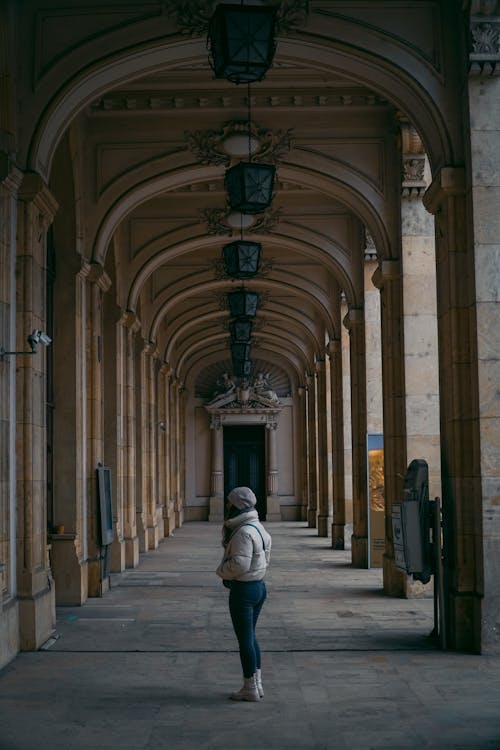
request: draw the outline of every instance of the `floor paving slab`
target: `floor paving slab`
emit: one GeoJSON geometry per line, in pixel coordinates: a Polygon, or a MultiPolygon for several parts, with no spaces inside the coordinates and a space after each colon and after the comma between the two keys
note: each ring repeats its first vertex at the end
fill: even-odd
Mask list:
{"type": "Polygon", "coordinates": [[[300,522],[267,524],[273,536],[273,557],[267,580],[269,595],[257,628],[264,658],[265,698],[257,703],[236,703],[227,699],[230,692],[241,685],[239,659],[227,609],[227,593],[214,573],[220,557],[219,528],[211,523],[189,523],[161,543],[158,550],[141,555],[139,568],[111,576],[111,589],[103,598],[90,600],[82,607],[57,608],[57,638],[43,651],[21,654],[0,672],[0,750],[89,750],[199,750],[263,749],[280,750],[500,750],[500,658],[438,651],[429,636],[433,626],[433,596],[410,600],[387,598],[381,591],[381,571],[352,569],[348,551],[332,551],[326,540],[300,522]]]}

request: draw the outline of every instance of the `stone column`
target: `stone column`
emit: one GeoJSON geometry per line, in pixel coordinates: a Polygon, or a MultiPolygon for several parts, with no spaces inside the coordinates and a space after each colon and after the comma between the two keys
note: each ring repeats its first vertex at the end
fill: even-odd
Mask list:
{"type": "Polygon", "coordinates": [[[279,474],[277,444],[277,418],[270,418],[266,424],[267,438],[267,504],[266,519],[269,521],[281,521],[280,505],[278,495],[278,488],[279,474]]]}
{"type": "MultiPolygon", "coordinates": [[[[344,453],[344,484],[346,519],[346,527],[345,532],[350,540],[352,533],[353,507],[353,496],[352,435],[351,392],[350,336],[348,328],[342,324],[341,331],[342,388],[344,422],[343,429],[344,453]]],[[[347,302],[342,294],[341,305],[341,320],[345,321],[348,311],[347,302]]]]}
{"type": "MultiPolygon", "coordinates": [[[[499,420],[479,420],[478,347],[478,323],[481,346],[481,377],[482,395],[486,395],[491,384],[492,370],[498,362],[498,319],[488,314],[498,303],[476,307],[474,279],[474,261],[471,214],[471,196],[467,192],[464,168],[448,166],[438,172],[424,197],[424,206],[436,216],[436,252],[437,268],[441,443],[445,558],[445,604],[447,620],[447,643],[450,648],[480,651],[481,605],[484,591],[483,566],[483,523],[488,516],[483,517],[481,474],[481,464],[498,468],[499,442],[495,437],[496,431],[490,427],[499,420]]],[[[483,217],[498,221],[498,205],[491,203],[491,215],[483,217]]],[[[498,574],[491,572],[495,577],[495,600],[498,601],[498,574]]],[[[485,401],[481,406],[486,418],[488,406],[485,401]]]]}
{"type": "Polygon", "coordinates": [[[403,498],[404,479],[407,467],[404,355],[403,301],[402,292],[402,277],[400,260],[393,259],[383,261],[373,276],[373,282],[381,291],[381,334],[384,435],[384,484],[385,506],[385,530],[386,546],[383,561],[384,591],[391,596],[405,596],[407,591],[407,576],[395,567],[392,530],[392,506],[403,498]]]}
{"type": "Polygon", "coordinates": [[[316,385],[314,375],[306,375],[307,389],[307,415],[308,423],[307,427],[308,435],[308,462],[309,490],[307,518],[309,528],[317,528],[317,522],[318,489],[317,474],[317,433],[316,394],[316,385]]]}
{"type": "Polygon", "coordinates": [[[212,415],[210,424],[210,428],[212,436],[211,445],[212,452],[211,467],[211,484],[209,504],[209,521],[223,522],[224,518],[224,505],[225,501],[224,494],[223,442],[223,429],[219,415],[212,415]]]}
{"type": "Polygon", "coordinates": [[[344,426],[342,360],[341,341],[337,339],[331,339],[328,345],[328,351],[330,359],[331,406],[332,456],[333,494],[332,524],[331,529],[333,549],[343,550],[345,546],[345,488],[344,465],[344,426]]]}
{"type": "Polygon", "coordinates": [[[332,522],[332,500],[329,490],[329,460],[327,431],[328,433],[328,417],[326,385],[326,373],[325,360],[316,360],[317,406],[317,429],[318,461],[318,512],[317,519],[318,537],[328,537],[332,522]]]}
{"type": "MultiPolygon", "coordinates": [[[[16,451],[17,499],[17,538],[19,547],[22,551],[17,560],[17,595],[19,600],[20,650],[37,650],[47,639],[55,627],[55,601],[53,581],[48,559],[46,515],[47,511],[46,462],[47,441],[46,426],[46,351],[44,346],[40,346],[33,356],[19,356],[15,363],[17,371],[17,428],[16,451]]],[[[18,194],[16,275],[17,281],[17,351],[27,350],[26,336],[34,329],[45,329],[45,316],[46,233],[57,209],[57,204],[41,178],[33,173],[26,173],[23,178],[18,194]]]]}
{"type": "Polygon", "coordinates": [[[352,561],[354,566],[364,568],[368,567],[368,523],[367,490],[366,419],[366,375],[364,309],[351,307],[344,321],[350,335],[351,406],[352,424],[353,501],[352,561]]]}
{"type": "Polygon", "coordinates": [[[297,390],[299,400],[298,407],[300,411],[300,442],[298,448],[299,476],[301,484],[301,493],[300,520],[305,522],[307,519],[308,499],[310,494],[309,481],[308,456],[309,452],[308,429],[307,394],[305,386],[299,386],[297,390]]]}
{"type": "Polygon", "coordinates": [[[182,385],[175,379],[172,383],[171,391],[172,397],[172,449],[173,453],[172,468],[172,491],[174,503],[174,511],[176,527],[180,527],[183,522],[183,504],[181,494],[181,467],[180,463],[181,455],[181,420],[180,405],[182,385]]]}
{"type": "Polygon", "coordinates": [[[137,531],[136,508],[136,412],[135,389],[135,337],[140,328],[140,322],[133,312],[125,312],[118,324],[117,334],[118,338],[117,353],[119,374],[118,385],[119,414],[117,463],[119,467],[119,474],[117,480],[117,491],[121,497],[119,501],[123,508],[123,535],[125,547],[125,564],[127,568],[135,568],[139,561],[139,541],[137,531]]]}
{"type": "MultiPolygon", "coordinates": [[[[478,519],[476,512],[464,532],[472,531],[475,538],[480,532],[482,523],[484,566],[483,590],[484,596],[481,617],[481,650],[486,653],[498,653],[500,649],[500,583],[498,569],[500,554],[500,402],[497,386],[500,382],[500,341],[499,337],[500,299],[500,146],[500,19],[497,2],[483,9],[486,15],[473,15],[471,20],[473,45],[469,83],[472,180],[472,199],[475,231],[474,242],[478,352],[480,463],[482,503],[482,519],[478,519]]],[[[477,611],[479,571],[471,571],[460,587],[469,586],[469,612],[477,611]]],[[[457,637],[463,638],[466,628],[461,624],[457,637]]]]}
{"type": "Polygon", "coordinates": [[[158,487],[158,500],[161,511],[161,522],[163,527],[162,536],[169,536],[168,519],[168,448],[167,431],[168,409],[168,379],[169,367],[167,363],[163,363],[160,367],[158,375],[158,487]]]}
{"type": "Polygon", "coordinates": [[[155,344],[147,341],[141,354],[141,484],[142,504],[144,524],[144,550],[152,550],[158,548],[159,538],[156,511],[157,498],[156,487],[156,458],[155,387],[154,359],[156,352],[155,344]]]}
{"type": "Polygon", "coordinates": [[[100,265],[96,263],[88,264],[84,263],[81,275],[84,280],[85,308],[85,345],[86,351],[85,376],[85,404],[86,456],[87,460],[85,482],[86,495],[88,502],[86,510],[87,516],[88,596],[93,597],[101,596],[108,583],[107,578],[103,577],[104,567],[104,551],[101,546],[100,533],[99,507],[96,484],[96,470],[99,464],[104,464],[104,425],[103,402],[104,389],[103,378],[103,296],[111,287],[111,280],[100,265]]]}
{"type": "MultiPolygon", "coordinates": [[[[0,517],[2,521],[0,525],[0,643],[4,645],[0,650],[0,668],[17,654],[19,647],[18,605],[15,601],[17,581],[16,504],[16,357],[0,358],[0,517]]],[[[0,345],[9,352],[16,349],[15,334],[16,312],[16,245],[17,193],[22,180],[22,173],[10,164],[6,153],[0,151],[0,215],[4,218],[0,225],[0,330],[0,345]]]]}

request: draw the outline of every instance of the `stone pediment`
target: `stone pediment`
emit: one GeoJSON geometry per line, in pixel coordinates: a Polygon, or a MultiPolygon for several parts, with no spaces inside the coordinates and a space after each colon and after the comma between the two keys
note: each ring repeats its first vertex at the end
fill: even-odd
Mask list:
{"type": "Polygon", "coordinates": [[[251,389],[242,392],[238,389],[231,393],[217,396],[209,402],[205,404],[205,408],[211,413],[219,411],[236,413],[247,412],[268,412],[277,413],[281,410],[282,406],[279,400],[267,398],[256,393],[251,389]]]}

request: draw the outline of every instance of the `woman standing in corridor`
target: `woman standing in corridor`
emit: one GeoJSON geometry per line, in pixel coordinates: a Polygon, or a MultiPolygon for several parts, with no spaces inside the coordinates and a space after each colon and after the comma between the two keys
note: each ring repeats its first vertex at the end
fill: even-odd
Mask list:
{"type": "Polygon", "coordinates": [[[270,559],[271,547],[271,537],[260,522],[256,509],[256,496],[249,487],[238,487],[229,492],[227,506],[227,518],[223,526],[222,543],[224,547],[223,558],[216,572],[223,580],[225,586],[230,589],[229,606],[232,623],[238,642],[243,675],[243,687],[229,697],[234,700],[249,701],[257,701],[263,697],[260,648],[255,633],[256,624],[266,596],[266,589],[264,578],[270,559]]]}

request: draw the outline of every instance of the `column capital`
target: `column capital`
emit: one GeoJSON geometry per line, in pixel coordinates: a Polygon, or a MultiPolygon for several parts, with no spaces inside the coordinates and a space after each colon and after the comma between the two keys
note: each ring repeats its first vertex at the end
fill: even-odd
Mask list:
{"type": "Polygon", "coordinates": [[[16,167],[9,154],[5,151],[0,151],[0,185],[10,192],[13,193],[17,193],[22,182],[23,174],[21,170],[16,167]]]}
{"type": "Polygon", "coordinates": [[[475,76],[494,77],[500,75],[500,17],[497,11],[498,3],[483,4],[479,5],[478,0],[472,0],[470,28],[472,47],[469,57],[469,74],[475,76]]]}
{"type": "Polygon", "coordinates": [[[143,354],[150,357],[154,359],[154,358],[159,359],[159,350],[156,341],[148,340],[144,340],[143,349],[143,354]]]}
{"type": "Polygon", "coordinates": [[[210,429],[213,430],[219,430],[222,428],[222,424],[221,417],[219,414],[212,414],[211,416],[210,425],[210,429]]]}
{"type": "Polygon", "coordinates": [[[377,268],[372,276],[372,281],[375,287],[379,289],[382,289],[385,283],[400,279],[401,275],[401,265],[399,259],[392,259],[390,260],[384,260],[377,268]]]}
{"type": "Polygon", "coordinates": [[[103,267],[101,264],[94,262],[89,263],[83,260],[82,265],[81,274],[88,282],[97,285],[101,291],[106,292],[110,289],[112,283],[109,275],[105,272],[103,267]]]}
{"type": "Polygon", "coordinates": [[[164,361],[161,365],[159,371],[161,375],[168,378],[171,372],[172,372],[172,368],[169,362],[164,361]]]}
{"type": "Polygon", "coordinates": [[[24,202],[32,202],[43,216],[46,226],[51,224],[58,209],[59,205],[52,193],[41,176],[34,172],[24,172],[18,192],[18,199],[24,202]]]}
{"type": "Polygon", "coordinates": [[[123,327],[128,328],[135,334],[141,327],[141,323],[137,315],[134,311],[130,310],[124,310],[121,317],[119,322],[123,327]]]}
{"type": "Polygon", "coordinates": [[[341,344],[341,339],[330,339],[326,347],[326,350],[330,357],[331,357],[337,354],[340,354],[342,349],[341,344]]]}
{"type": "Polygon", "coordinates": [[[324,372],[325,368],[325,359],[316,359],[315,364],[315,370],[316,374],[321,373],[319,372],[324,372]]]}
{"type": "Polygon", "coordinates": [[[364,308],[358,307],[349,307],[348,311],[343,320],[344,326],[350,331],[355,327],[361,324],[364,320],[364,308]]]}
{"type": "Polygon", "coordinates": [[[441,204],[451,196],[464,195],[466,191],[466,179],[465,168],[462,166],[452,167],[450,166],[441,168],[434,178],[431,184],[423,196],[423,203],[425,207],[430,213],[435,214],[439,212],[441,204]]]}

